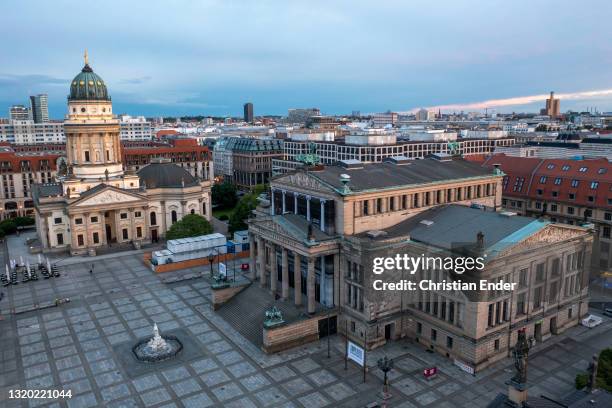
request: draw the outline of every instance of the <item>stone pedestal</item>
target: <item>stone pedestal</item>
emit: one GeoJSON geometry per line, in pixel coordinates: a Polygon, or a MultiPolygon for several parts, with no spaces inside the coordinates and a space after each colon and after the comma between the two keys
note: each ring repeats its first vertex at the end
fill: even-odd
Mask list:
{"type": "Polygon", "coordinates": [[[510,401],[514,402],[518,406],[522,406],[523,404],[527,399],[527,391],[526,387],[516,387],[512,384],[510,384],[508,388],[508,397],[510,401]]]}

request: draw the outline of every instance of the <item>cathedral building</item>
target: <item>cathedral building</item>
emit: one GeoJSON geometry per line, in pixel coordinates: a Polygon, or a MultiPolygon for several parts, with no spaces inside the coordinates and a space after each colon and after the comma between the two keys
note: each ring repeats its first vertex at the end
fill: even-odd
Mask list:
{"type": "Polygon", "coordinates": [[[89,66],[86,53],[84,67],[72,81],[68,98],[68,113],[65,121],[67,173],[55,182],[35,184],[32,192],[34,203],[37,229],[44,252],[69,250],[72,255],[85,254],[95,255],[96,249],[115,243],[132,243],[137,247],[163,237],[170,226],[187,214],[199,214],[211,220],[211,171],[205,179],[197,178],[182,168],[168,161],[158,158],[136,172],[124,170],[120,140],[120,121],[113,115],[111,99],[105,83],[89,66]]]}

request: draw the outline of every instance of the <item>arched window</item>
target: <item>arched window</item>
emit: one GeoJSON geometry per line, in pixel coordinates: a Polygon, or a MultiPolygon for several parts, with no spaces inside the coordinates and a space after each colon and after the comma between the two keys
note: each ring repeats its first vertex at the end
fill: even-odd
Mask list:
{"type": "Polygon", "coordinates": [[[193,214],[195,214],[195,210],[193,209],[191,209],[190,213],[193,214]]]}
{"type": "Polygon", "coordinates": [[[151,212],[150,215],[150,224],[152,225],[156,225],[156,214],[155,212],[151,212]]]}
{"type": "Polygon", "coordinates": [[[206,215],[206,202],[204,202],[202,206],[202,214],[205,215],[206,215]]]}
{"type": "Polygon", "coordinates": [[[171,215],[172,224],[176,223],[177,221],[177,212],[174,210],[172,210],[171,215]]]}

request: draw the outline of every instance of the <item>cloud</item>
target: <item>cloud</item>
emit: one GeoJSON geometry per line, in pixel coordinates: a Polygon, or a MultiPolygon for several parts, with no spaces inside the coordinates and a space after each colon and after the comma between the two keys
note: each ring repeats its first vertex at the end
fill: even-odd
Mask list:
{"type": "Polygon", "coordinates": [[[122,84],[133,85],[137,85],[142,84],[151,80],[153,78],[150,76],[145,76],[141,77],[133,78],[128,78],[120,80],[119,83],[122,84]]]}
{"type": "MultiPolygon", "coordinates": [[[[451,111],[468,110],[481,110],[487,108],[494,108],[516,106],[523,106],[544,101],[549,98],[549,94],[540,94],[538,95],[523,96],[501,99],[496,99],[460,104],[453,104],[430,106],[425,109],[432,110],[451,111]]],[[[561,100],[590,100],[599,98],[612,97],[612,89],[604,89],[600,90],[586,91],[579,92],[555,94],[555,97],[561,100]]],[[[411,112],[418,110],[414,108],[411,112]]]]}
{"type": "Polygon", "coordinates": [[[6,74],[0,74],[0,86],[23,86],[21,85],[29,86],[34,84],[43,85],[65,85],[70,83],[70,79],[59,78],[51,76],[39,74],[24,75],[6,74]]]}

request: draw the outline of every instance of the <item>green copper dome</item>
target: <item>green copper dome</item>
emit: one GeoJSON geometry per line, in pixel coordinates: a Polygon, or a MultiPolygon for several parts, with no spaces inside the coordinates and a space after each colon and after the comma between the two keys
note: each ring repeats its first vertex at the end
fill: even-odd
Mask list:
{"type": "Polygon", "coordinates": [[[95,74],[90,66],[86,63],[81,72],[73,79],[71,83],[69,100],[99,100],[110,101],[110,97],[108,94],[107,88],[102,78],[95,74]]]}

